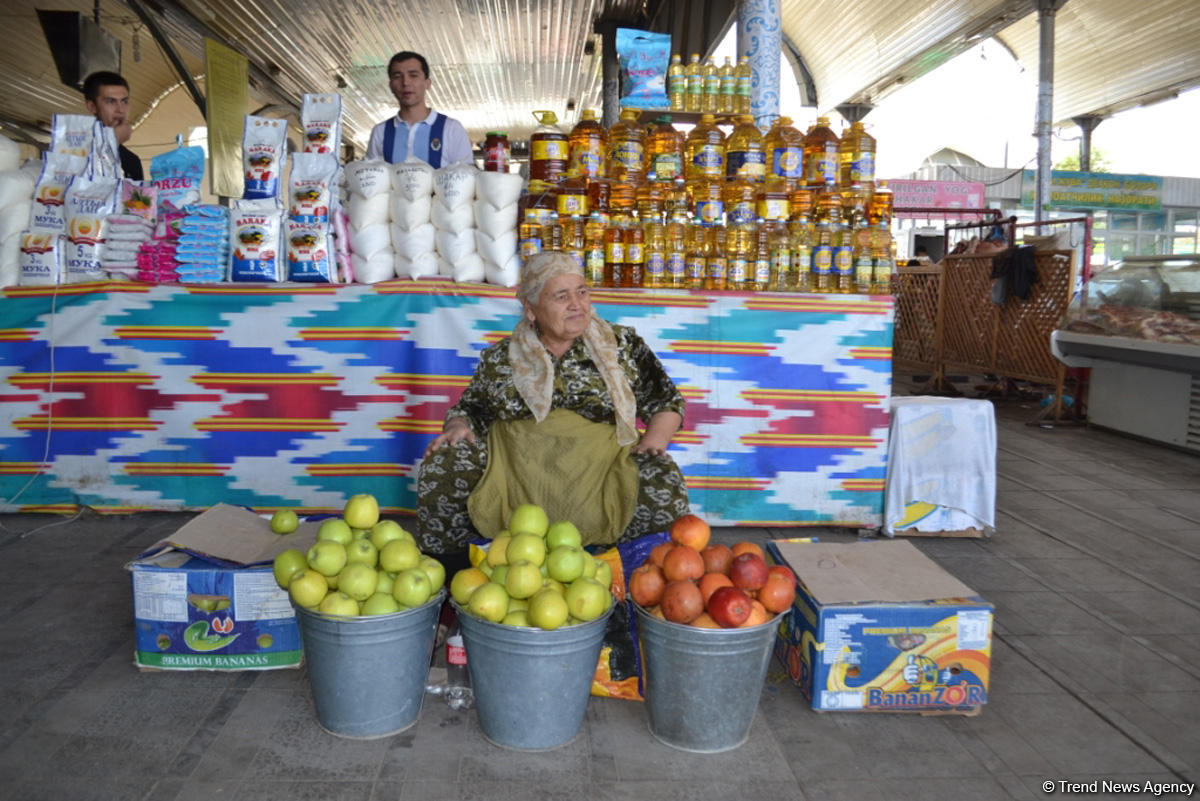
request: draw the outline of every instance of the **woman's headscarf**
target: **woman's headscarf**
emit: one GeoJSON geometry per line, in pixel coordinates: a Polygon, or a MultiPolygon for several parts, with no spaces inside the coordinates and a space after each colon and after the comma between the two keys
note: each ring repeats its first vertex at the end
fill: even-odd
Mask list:
{"type": "MultiPolygon", "coordinates": [[[[535,327],[524,314],[510,337],[509,354],[515,387],[534,415],[535,420],[541,422],[549,414],[553,392],[554,368],[550,354],[538,337],[535,327]]],[[[628,378],[619,365],[616,340],[611,325],[598,317],[593,308],[589,323],[582,336],[587,354],[597,366],[608,391],[615,410],[617,443],[621,445],[633,444],[639,438],[635,427],[636,403],[628,378]]],[[[517,298],[523,302],[534,303],[550,278],[566,274],[584,275],[582,269],[574,258],[562,252],[543,252],[530,257],[522,266],[517,298]]]]}

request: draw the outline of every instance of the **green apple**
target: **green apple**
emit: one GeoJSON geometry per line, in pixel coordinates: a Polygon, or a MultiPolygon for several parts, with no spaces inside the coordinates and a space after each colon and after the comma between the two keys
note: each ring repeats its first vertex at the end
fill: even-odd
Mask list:
{"type": "Polygon", "coordinates": [[[500,622],[504,625],[513,626],[529,627],[533,624],[529,621],[527,610],[511,609],[500,622]]]}
{"type": "Polygon", "coordinates": [[[490,581],[489,576],[478,568],[473,567],[459,570],[453,576],[450,583],[450,593],[453,600],[461,606],[465,606],[474,590],[490,581]]]}
{"type": "Polygon", "coordinates": [[[582,537],[577,527],[569,521],[558,521],[549,526],[545,536],[547,548],[551,550],[562,545],[569,545],[577,548],[582,547],[582,537]]]}
{"type": "Polygon", "coordinates": [[[544,562],[546,554],[546,542],[540,535],[529,533],[514,534],[506,547],[506,558],[508,563],[524,560],[539,566],[544,562]]]}
{"type": "Polygon", "coordinates": [[[401,527],[395,520],[380,520],[371,528],[370,539],[373,545],[380,551],[389,542],[396,539],[413,539],[411,534],[401,527]]]}
{"type": "Polygon", "coordinates": [[[596,572],[594,578],[605,587],[611,587],[612,583],[612,568],[610,563],[603,559],[594,558],[596,566],[596,572]]]}
{"type": "Polygon", "coordinates": [[[487,582],[473,591],[468,601],[467,608],[473,614],[485,620],[498,624],[508,612],[509,597],[504,587],[492,582],[487,582]]]}
{"type": "Polygon", "coordinates": [[[528,598],[543,587],[543,578],[537,566],[530,562],[522,560],[509,564],[504,586],[510,598],[528,598]]]}
{"type": "Polygon", "coordinates": [[[344,545],[348,544],[354,539],[351,527],[342,518],[329,518],[322,522],[318,530],[316,537],[317,541],[326,540],[330,540],[338,542],[344,545]]]}
{"type": "Polygon", "coordinates": [[[490,579],[494,569],[491,565],[489,565],[485,559],[478,564],[476,568],[485,574],[490,579]]]}
{"type": "Polygon", "coordinates": [[[529,599],[518,599],[510,597],[509,604],[509,611],[520,610],[528,610],[529,599]]]}
{"type": "Polygon", "coordinates": [[[293,575],[288,586],[289,595],[294,603],[302,607],[310,609],[316,609],[329,591],[325,578],[321,573],[311,569],[304,569],[293,575]]]}
{"type": "Polygon", "coordinates": [[[411,568],[399,572],[394,580],[392,593],[395,600],[404,606],[411,608],[417,607],[427,602],[432,595],[430,578],[421,568],[411,568]]]}
{"type": "Polygon", "coordinates": [[[581,577],[591,578],[595,577],[600,560],[585,551],[586,558],[584,561],[584,569],[581,577]]]}
{"type": "Polygon", "coordinates": [[[339,616],[356,617],[360,614],[359,602],[341,591],[335,591],[326,595],[317,609],[323,614],[339,616]]]}
{"type": "Polygon", "coordinates": [[[432,587],[432,593],[435,594],[444,586],[446,573],[445,568],[441,562],[432,556],[423,555],[419,563],[419,567],[425,572],[430,579],[432,587]]]}
{"type": "Polygon", "coordinates": [[[505,535],[493,539],[488,549],[486,559],[489,566],[495,567],[507,563],[506,549],[512,537],[505,535]]]}
{"type": "Polygon", "coordinates": [[[364,601],[377,591],[378,576],[375,568],[363,562],[352,562],[346,564],[338,575],[338,590],[353,598],[357,601],[364,601]]]}
{"type": "Polygon", "coordinates": [[[273,515],[270,522],[270,527],[274,533],[283,535],[291,533],[297,529],[299,522],[298,518],[294,510],[290,509],[279,509],[273,515]]]}
{"type": "Polygon", "coordinates": [[[568,545],[560,545],[549,552],[546,562],[547,573],[549,577],[565,584],[569,584],[582,576],[586,559],[590,558],[580,547],[568,545]]]}
{"type": "Polygon", "coordinates": [[[414,540],[397,539],[387,543],[379,553],[378,566],[388,572],[398,573],[418,566],[422,555],[414,540]]]}
{"type": "Polygon", "coordinates": [[[376,499],[371,494],[355,494],[348,499],[343,510],[343,518],[352,528],[371,529],[379,520],[379,507],[376,499]]]}
{"type": "Polygon", "coordinates": [[[567,585],[552,578],[547,577],[543,579],[543,587],[553,589],[560,594],[565,594],[567,585]]]}
{"type": "Polygon", "coordinates": [[[490,581],[502,586],[506,583],[508,571],[510,566],[507,563],[493,568],[490,577],[490,581]]]}
{"type": "Polygon", "coordinates": [[[308,564],[313,569],[326,576],[336,576],[346,564],[346,550],[342,543],[332,540],[318,540],[308,551],[306,555],[308,564]]]}
{"type": "Polygon", "coordinates": [[[346,546],[347,559],[347,563],[362,563],[374,569],[378,561],[378,552],[376,548],[369,539],[361,538],[363,539],[356,539],[346,546]]]}
{"type": "Polygon", "coordinates": [[[328,589],[333,590],[338,589],[337,574],[333,574],[335,575],[326,576],[327,585],[328,589]]]}
{"type": "Polygon", "coordinates": [[[289,582],[294,574],[308,567],[305,553],[293,548],[289,548],[276,556],[273,562],[273,574],[278,585],[286,590],[289,582]]]}
{"type": "Polygon", "coordinates": [[[508,530],[515,535],[521,533],[529,533],[541,537],[545,536],[549,526],[548,516],[542,507],[532,504],[521,504],[513,512],[509,519],[508,530]]]}
{"type": "Polygon", "coordinates": [[[545,630],[551,630],[559,628],[567,619],[569,615],[568,602],[554,588],[544,588],[536,593],[530,600],[528,612],[528,617],[531,624],[545,630]]]}
{"type": "Polygon", "coordinates": [[[361,611],[362,615],[377,615],[390,614],[400,611],[400,605],[389,592],[377,592],[373,594],[361,604],[361,611]]]}
{"type": "Polygon", "coordinates": [[[567,588],[565,595],[565,599],[571,616],[581,621],[589,621],[597,618],[607,611],[611,602],[611,598],[608,587],[595,579],[580,578],[570,584],[567,588]]]}
{"type": "Polygon", "coordinates": [[[382,570],[377,570],[377,576],[376,593],[382,593],[390,595],[392,591],[395,575],[394,573],[390,573],[382,570]]]}
{"type": "Polygon", "coordinates": [[[371,529],[365,529],[353,528],[351,529],[353,540],[363,540],[368,539],[371,533],[371,529]]]}

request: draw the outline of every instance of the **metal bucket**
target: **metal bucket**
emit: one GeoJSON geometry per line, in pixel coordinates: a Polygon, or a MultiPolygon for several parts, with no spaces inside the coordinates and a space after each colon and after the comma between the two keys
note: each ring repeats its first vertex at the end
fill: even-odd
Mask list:
{"type": "Polygon", "coordinates": [[[611,608],[601,617],[591,621],[548,631],[530,627],[520,627],[491,623],[475,616],[454,604],[460,621],[479,722],[484,736],[494,744],[518,750],[537,751],[553,749],[568,743],[578,734],[584,718],[611,608]]]}
{"type": "Polygon", "coordinates": [[[420,713],[437,628],[438,616],[445,597],[444,589],[424,605],[392,614],[351,618],[327,615],[299,607],[295,609],[303,644],[306,664],[318,720],[323,729],[337,736],[364,739],[384,737],[402,731],[415,723],[420,713]]]}
{"type": "Polygon", "coordinates": [[[736,749],[748,739],[764,682],[779,621],[779,615],[758,626],[730,629],[711,629],[678,624],[660,619],[634,603],[637,613],[645,700],[651,735],[665,744],[681,750],[699,753],[713,753],[736,749]]]}

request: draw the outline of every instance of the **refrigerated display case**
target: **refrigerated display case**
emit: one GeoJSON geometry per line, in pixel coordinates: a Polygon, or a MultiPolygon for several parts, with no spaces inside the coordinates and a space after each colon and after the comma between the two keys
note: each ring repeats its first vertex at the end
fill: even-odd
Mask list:
{"type": "Polygon", "coordinates": [[[1067,366],[1091,368],[1087,410],[1090,423],[1200,453],[1200,256],[1192,255],[1130,257],[1096,272],[1070,306],[1061,327],[1051,335],[1051,352],[1067,366]]]}

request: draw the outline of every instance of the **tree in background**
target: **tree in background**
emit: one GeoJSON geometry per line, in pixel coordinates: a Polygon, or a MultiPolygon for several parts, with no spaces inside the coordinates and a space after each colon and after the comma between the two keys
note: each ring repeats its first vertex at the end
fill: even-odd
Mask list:
{"type": "MultiPolygon", "coordinates": [[[[1110,173],[1112,165],[1110,160],[1101,148],[1091,147],[1091,173],[1110,173]]],[[[1053,165],[1053,170],[1080,171],[1080,158],[1077,152],[1062,159],[1053,165]]]]}

